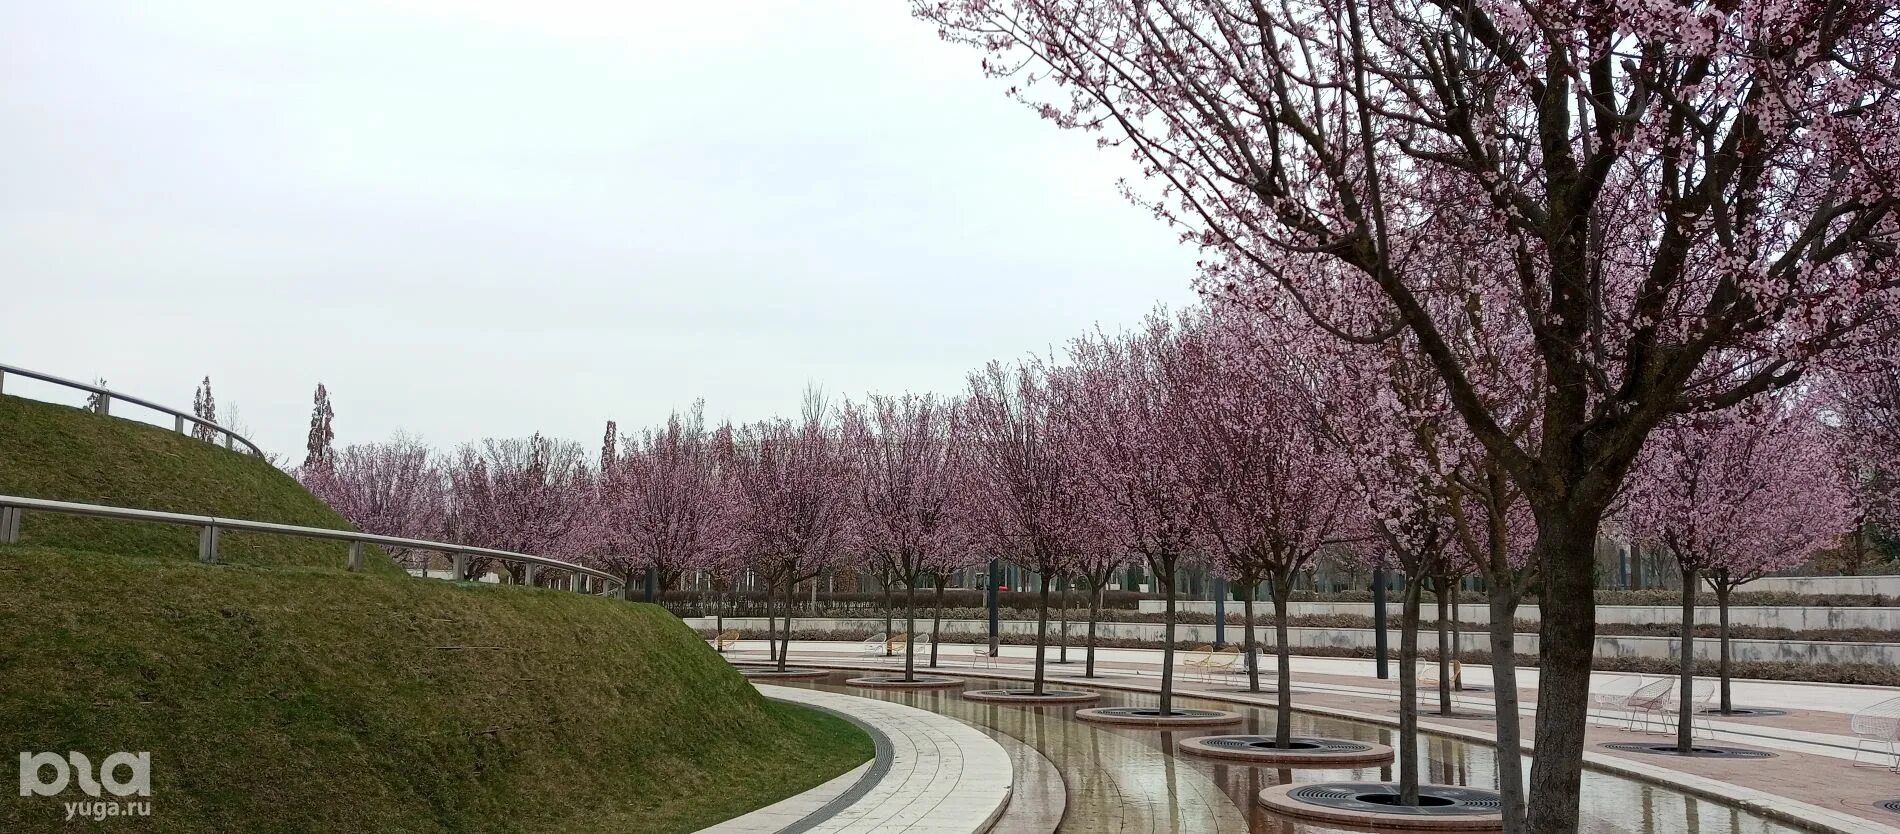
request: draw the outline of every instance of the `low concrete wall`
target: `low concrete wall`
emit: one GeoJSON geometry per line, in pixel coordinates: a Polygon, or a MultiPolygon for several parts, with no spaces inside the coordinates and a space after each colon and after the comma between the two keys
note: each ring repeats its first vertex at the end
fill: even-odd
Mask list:
{"type": "MultiPolygon", "coordinates": [[[[1778,627],[1796,630],[1844,629],[1861,628],[1900,631],[1900,608],[1872,607],[1732,606],[1730,610],[1731,624],[1741,626],[1778,627]]],[[[1680,624],[1680,606],[1604,606],[1597,606],[1597,622],[1602,624],[1665,625],[1680,624]]],[[[1372,603],[1324,602],[1294,602],[1289,605],[1291,616],[1346,615],[1373,617],[1372,603]]],[[[1458,618],[1463,622],[1481,625],[1489,623],[1488,608],[1482,604],[1466,603],[1458,607],[1458,618]]],[[[1214,602],[1196,600],[1176,602],[1180,610],[1213,615],[1214,602]]],[[[1697,622],[1713,624],[1717,622],[1719,610],[1711,605],[1697,608],[1697,622]]],[[[1538,621],[1541,613],[1536,605],[1526,605],[1516,611],[1516,620],[1538,621]]],[[[1143,613],[1161,613],[1163,601],[1142,600],[1138,604],[1143,613]]],[[[1271,603],[1256,603],[1256,615],[1271,615],[1271,603]]],[[[1436,616],[1435,604],[1428,598],[1423,612],[1428,619],[1436,616]]],[[[1240,613],[1240,602],[1229,602],[1227,612],[1231,615],[1240,613]]],[[[1398,607],[1395,600],[1388,607],[1389,615],[1396,618],[1398,607]]]]}
{"type": "Polygon", "coordinates": [[[1820,577],[1769,577],[1756,580],[1744,586],[1742,590],[1753,591],[1781,591],[1808,594],[1836,594],[1883,595],[1900,596],[1900,575],[1876,576],[1820,577]]]}
{"type": "MultiPolygon", "coordinates": [[[[1883,643],[1753,640],[1732,640],[1732,658],[1738,661],[1778,661],[1803,663],[1900,664],[1900,645],[1883,643]]],[[[1599,636],[1595,652],[1600,657],[1639,657],[1665,659],[1676,657],[1678,641],[1674,638],[1656,637],[1599,636]]],[[[1289,628],[1291,646],[1372,649],[1375,633],[1370,629],[1289,628]]],[[[793,630],[883,632],[883,619],[796,618],[793,630]]],[[[1147,623],[1099,623],[1097,634],[1103,638],[1160,641],[1164,626],[1147,623]]],[[[1176,639],[1185,643],[1213,643],[1214,625],[1177,624],[1176,639]]],[[[944,633],[987,634],[986,620],[943,620],[944,633]]],[[[1465,631],[1461,636],[1460,651],[1487,651],[1489,637],[1482,631],[1465,631]]],[[[999,624],[1003,634],[1033,636],[1038,625],[1033,621],[1004,620],[999,624]]],[[[1714,660],[1719,656],[1719,645],[1715,639],[1698,639],[1695,644],[1697,657],[1714,660]]],[[[726,628],[764,630],[765,618],[725,618],[726,628]]],[[[1516,634],[1515,652],[1534,655],[1539,648],[1536,634],[1516,634]]],[[[1086,623],[1071,621],[1069,631],[1072,646],[1086,637],[1086,623]]],[[[1258,627],[1255,639],[1265,646],[1275,645],[1272,627],[1258,627]]],[[[707,629],[713,628],[713,618],[686,618],[687,625],[707,629]]],[[[1225,631],[1228,642],[1240,643],[1243,636],[1240,626],[1229,626],[1225,631]]],[[[1420,634],[1421,649],[1436,648],[1436,632],[1420,634]]],[[[1390,649],[1396,653],[1400,636],[1396,629],[1388,633],[1390,649]]],[[[1051,642],[1059,635],[1059,622],[1049,623],[1051,642]]],[[[927,634],[930,621],[919,619],[918,632],[927,634]]],[[[901,617],[895,626],[902,631],[901,617]]]]}

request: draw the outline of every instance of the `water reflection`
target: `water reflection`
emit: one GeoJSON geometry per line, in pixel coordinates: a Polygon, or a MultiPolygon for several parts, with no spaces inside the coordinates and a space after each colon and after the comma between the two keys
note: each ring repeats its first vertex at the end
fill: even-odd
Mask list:
{"type": "MultiPolygon", "coordinates": [[[[1073,721],[1074,706],[1022,707],[962,700],[956,689],[908,691],[867,689],[843,685],[844,673],[819,681],[789,684],[882,699],[922,708],[1007,734],[1036,749],[1060,770],[1068,792],[1068,807],[1058,831],[1068,834],[1092,832],[1251,832],[1255,834],[1324,834],[1342,829],[1287,819],[1259,807],[1253,798],[1264,788],[1296,781],[1388,781],[1396,777],[1392,766],[1292,770],[1173,755],[1182,738],[1215,734],[1272,734],[1275,722],[1270,710],[1190,698],[1178,699],[1186,706],[1239,711],[1247,719],[1242,727],[1160,732],[1073,721]]],[[[1585,772],[1581,831],[1591,834],[1793,834],[1798,831],[1729,805],[1711,802],[1615,776],[1585,772]]],[[[1420,750],[1422,768],[1432,782],[1490,788],[1497,786],[1496,758],[1491,749],[1428,735],[1420,750]]],[[[1395,730],[1295,713],[1292,733],[1368,741],[1398,747],[1395,730]]],[[[1106,690],[1097,706],[1152,706],[1152,696],[1106,690]]],[[[978,681],[973,688],[994,686],[978,681]]]]}

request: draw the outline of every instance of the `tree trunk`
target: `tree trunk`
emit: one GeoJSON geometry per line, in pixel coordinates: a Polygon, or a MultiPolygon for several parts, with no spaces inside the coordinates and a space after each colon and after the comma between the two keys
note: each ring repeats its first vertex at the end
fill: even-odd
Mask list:
{"type": "Polygon", "coordinates": [[[938,637],[940,633],[946,577],[940,572],[934,575],[934,584],[935,592],[933,625],[931,635],[929,667],[938,668],[938,637]]]}
{"type": "Polygon", "coordinates": [[[1729,594],[1734,588],[1728,581],[1728,576],[1724,572],[1718,575],[1718,581],[1714,588],[1718,604],[1719,636],[1719,697],[1721,714],[1728,715],[1733,709],[1731,694],[1730,616],[1729,607],[1729,594]]]}
{"type": "Polygon", "coordinates": [[[915,680],[915,648],[916,644],[915,625],[916,614],[915,607],[915,576],[906,579],[906,647],[904,679],[907,683],[915,680]]]}
{"type": "Polygon", "coordinates": [[[1292,719],[1290,680],[1290,654],[1288,620],[1288,609],[1291,590],[1289,576],[1275,576],[1271,581],[1271,594],[1273,599],[1276,637],[1277,683],[1279,695],[1276,707],[1276,727],[1275,732],[1276,748],[1284,750],[1290,748],[1292,719]]]}
{"type": "Polygon", "coordinates": [[[1535,733],[1537,752],[1533,762],[1525,829],[1535,832],[1573,832],[1579,829],[1579,801],[1595,634],[1594,547],[1602,510],[1570,501],[1539,512],[1536,557],[1541,568],[1540,681],[1535,733]]]}
{"type": "Polygon", "coordinates": [[[778,657],[776,594],[775,583],[768,581],[764,600],[767,623],[768,651],[768,662],[776,662],[778,657]]]}
{"type": "MultiPolygon", "coordinates": [[[[1454,656],[1462,654],[1462,637],[1461,596],[1460,583],[1455,583],[1451,593],[1452,646],[1454,651],[1454,656]]],[[[1453,689],[1463,691],[1462,677],[1461,673],[1454,677],[1453,689]]]]}
{"type": "Polygon", "coordinates": [[[1072,578],[1068,577],[1060,577],[1058,581],[1060,588],[1061,612],[1061,622],[1059,642],[1059,658],[1058,663],[1067,664],[1069,660],[1067,655],[1068,649],[1070,598],[1070,593],[1072,578]]]}
{"type": "MultiPolygon", "coordinates": [[[[715,601],[714,605],[716,625],[715,630],[715,642],[718,646],[717,636],[723,634],[724,594],[722,589],[715,593],[715,601]]],[[[724,650],[722,645],[719,650],[722,654],[724,650]]]]}
{"type": "Polygon", "coordinates": [[[1439,680],[1438,689],[1439,715],[1449,716],[1453,714],[1451,664],[1454,651],[1449,642],[1448,620],[1450,617],[1447,590],[1450,580],[1446,577],[1439,577],[1436,582],[1436,596],[1438,623],[1437,631],[1439,680]]]}
{"type": "Polygon", "coordinates": [[[1159,711],[1162,718],[1173,715],[1172,705],[1173,665],[1175,650],[1176,618],[1176,583],[1174,558],[1165,557],[1159,566],[1165,570],[1165,580],[1161,575],[1164,571],[1157,571],[1157,581],[1163,584],[1165,602],[1163,655],[1159,696],[1159,711]]]}
{"type": "Polygon", "coordinates": [[[1104,581],[1097,581],[1092,583],[1090,595],[1085,655],[1085,677],[1093,678],[1095,673],[1097,626],[1099,620],[1104,581]]]}
{"type": "Polygon", "coordinates": [[[1680,637],[1680,669],[1677,740],[1678,752],[1687,756],[1693,750],[1694,684],[1694,636],[1695,606],[1699,588],[1699,579],[1695,568],[1682,568],[1682,619],[1680,637]]]}
{"type": "Polygon", "coordinates": [[[1045,571],[1039,578],[1040,582],[1038,620],[1032,694],[1039,696],[1044,694],[1046,671],[1045,666],[1047,629],[1049,609],[1050,577],[1045,571]]]}
{"type": "MultiPolygon", "coordinates": [[[[1493,579],[1488,583],[1489,638],[1494,701],[1496,710],[1497,763],[1505,834],[1520,834],[1524,833],[1525,798],[1523,788],[1523,763],[1520,750],[1522,741],[1515,659],[1515,613],[1519,598],[1511,584],[1493,579]]],[[[1499,568],[1508,572],[1509,567],[1500,553],[1496,561],[1499,568]]]]}
{"type": "Polygon", "coordinates": [[[796,578],[788,577],[785,589],[785,619],[784,628],[780,635],[781,640],[777,657],[777,669],[782,672],[786,669],[788,659],[790,638],[792,629],[793,609],[795,602],[795,590],[796,578]]]}
{"type": "Polygon", "coordinates": [[[1245,586],[1245,596],[1243,600],[1243,642],[1246,668],[1248,675],[1250,692],[1256,693],[1260,692],[1257,656],[1257,644],[1255,638],[1254,623],[1255,619],[1254,604],[1257,593],[1257,581],[1248,581],[1245,586]]]}
{"type": "Polygon", "coordinates": [[[1401,616],[1400,668],[1400,714],[1398,764],[1400,791],[1400,805],[1418,806],[1419,789],[1418,766],[1419,754],[1417,692],[1418,628],[1423,585],[1418,577],[1407,574],[1401,616]]]}
{"type": "Polygon", "coordinates": [[[894,601],[891,587],[894,582],[887,577],[883,584],[885,632],[884,656],[889,658],[892,654],[891,641],[894,636],[893,631],[894,601]]]}

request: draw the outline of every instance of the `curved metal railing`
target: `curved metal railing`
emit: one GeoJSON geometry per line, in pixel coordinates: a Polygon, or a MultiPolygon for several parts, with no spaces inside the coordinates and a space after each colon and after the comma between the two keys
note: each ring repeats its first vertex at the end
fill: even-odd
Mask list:
{"type": "Polygon", "coordinates": [[[6,375],[12,374],[103,396],[100,413],[110,414],[111,402],[118,400],[152,409],[173,416],[175,431],[186,434],[186,424],[204,427],[223,436],[225,449],[235,449],[239,445],[252,454],[263,457],[261,449],[248,439],[225,427],[190,414],[137,397],[97,386],[10,365],[0,364],[0,393],[4,393],[6,375]]]}
{"type": "Polygon", "coordinates": [[[18,543],[22,516],[29,511],[200,527],[199,559],[210,564],[216,562],[219,534],[226,530],[275,534],[348,542],[348,568],[354,572],[363,569],[363,544],[449,553],[454,565],[453,577],[465,576],[468,557],[488,558],[525,565],[525,582],[533,584],[537,571],[544,568],[566,572],[568,590],[609,594],[624,585],[624,579],[600,570],[552,558],[479,547],[342,530],[306,527],[246,520],[0,495],[0,544],[18,543]]]}

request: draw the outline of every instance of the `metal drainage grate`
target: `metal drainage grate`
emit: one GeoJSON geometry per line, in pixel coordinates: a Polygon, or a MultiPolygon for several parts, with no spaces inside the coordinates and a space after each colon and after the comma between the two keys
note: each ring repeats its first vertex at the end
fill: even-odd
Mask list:
{"type": "MultiPolygon", "coordinates": [[[[1157,718],[1164,716],[1159,708],[1137,707],[1115,707],[1095,710],[1092,714],[1146,718],[1157,718]]],[[[1169,718],[1205,718],[1220,717],[1227,714],[1219,711],[1200,709],[1174,708],[1165,716],[1169,718]]]]}
{"type": "Polygon", "coordinates": [[[1316,783],[1296,788],[1287,794],[1289,798],[1305,803],[1324,807],[1386,815],[1425,816],[1472,815],[1499,812],[1502,798],[1494,791],[1465,787],[1438,785],[1420,785],[1419,804],[1410,806],[1398,804],[1399,793],[1397,785],[1390,783],[1362,782],[1316,783]]]}
{"type": "Polygon", "coordinates": [[[1787,710],[1771,708],[1737,707],[1732,709],[1727,713],[1722,713],[1718,706],[1697,710],[1698,714],[1720,717],[1724,716],[1747,717],[1782,716],[1788,714],[1787,710]]]}
{"type": "Polygon", "coordinates": [[[1621,742],[1602,744],[1603,748],[1621,751],[1665,755],[1707,758],[1745,759],[1759,759],[1774,758],[1776,754],[1757,750],[1710,745],[1695,745],[1688,754],[1681,753],[1674,742],[1621,742]]]}
{"type": "Polygon", "coordinates": [[[1878,807],[1891,812],[1900,813],[1900,798],[1893,800],[1889,800],[1878,803],[1878,807]]]}
{"type": "Polygon", "coordinates": [[[1205,738],[1200,742],[1206,746],[1227,749],[1308,751],[1330,753],[1350,753],[1367,751],[1373,749],[1368,745],[1344,740],[1308,737],[1291,737],[1289,747],[1281,748],[1272,737],[1247,735],[1235,735],[1205,738]]]}

